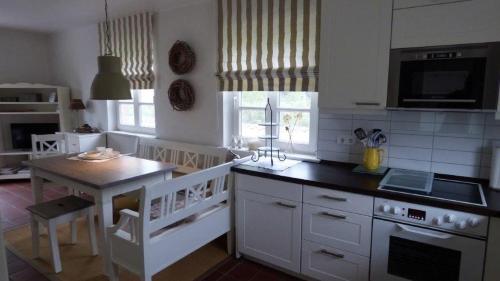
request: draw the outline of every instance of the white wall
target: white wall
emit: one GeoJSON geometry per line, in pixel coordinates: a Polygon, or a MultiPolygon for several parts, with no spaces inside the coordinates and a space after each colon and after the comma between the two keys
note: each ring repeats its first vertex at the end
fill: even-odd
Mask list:
{"type": "Polygon", "coordinates": [[[81,98],[87,107],[85,111],[81,113],[84,121],[92,126],[107,130],[114,128],[109,125],[108,110],[108,102],[104,101],[94,101],[89,99],[90,95],[90,88],[94,77],[97,72],[97,58],[99,52],[97,24],[85,26],[56,33],[51,35],[51,52],[52,64],[54,68],[53,79],[55,84],[67,86],[71,88],[71,96],[74,98],[81,98]]]}
{"type": "Polygon", "coordinates": [[[157,58],[158,68],[158,83],[156,105],[157,133],[158,137],[178,141],[182,141],[201,144],[222,145],[222,126],[221,121],[222,111],[220,97],[217,93],[217,81],[215,76],[217,61],[217,31],[216,27],[217,1],[205,0],[183,7],[159,12],[157,19],[157,26],[158,54],[157,58]],[[181,77],[173,73],[168,66],[168,51],[177,40],[186,41],[196,54],[196,64],[192,72],[182,77],[191,83],[196,94],[194,107],[190,111],[182,112],[173,111],[168,100],[167,92],[171,82],[181,77]]]}
{"type": "Polygon", "coordinates": [[[41,83],[48,84],[52,83],[51,78],[51,73],[52,69],[49,63],[49,43],[50,39],[48,34],[36,32],[32,32],[6,28],[0,28],[0,83],[24,82],[41,83]]]}
{"type": "MultiPolygon", "coordinates": [[[[201,144],[222,145],[222,98],[217,93],[217,81],[215,76],[217,59],[216,49],[217,45],[216,13],[217,1],[211,0],[199,0],[172,8],[168,5],[161,7],[155,15],[157,50],[156,62],[157,66],[156,117],[157,128],[156,133],[159,138],[201,144]],[[171,71],[168,65],[168,51],[177,40],[186,41],[192,48],[196,54],[196,64],[193,71],[182,78],[190,81],[196,93],[196,101],[192,110],[185,112],[174,112],[168,100],[167,91],[171,82],[181,77],[176,75],[171,71]]],[[[97,71],[98,37],[96,25],[91,25],[56,33],[52,37],[52,50],[53,64],[55,68],[54,79],[58,84],[66,85],[71,88],[73,97],[81,97],[88,108],[84,114],[84,119],[91,125],[107,130],[115,129],[113,117],[114,113],[112,104],[101,101],[88,101],[92,79],[97,71]]]]}

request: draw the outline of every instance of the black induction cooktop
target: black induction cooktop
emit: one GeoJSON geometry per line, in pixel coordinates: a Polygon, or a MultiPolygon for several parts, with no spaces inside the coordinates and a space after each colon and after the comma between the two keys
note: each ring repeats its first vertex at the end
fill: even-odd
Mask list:
{"type": "Polygon", "coordinates": [[[430,197],[444,200],[476,205],[482,206],[486,206],[486,204],[482,190],[481,184],[475,183],[435,178],[433,180],[431,192],[423,192],[416,190],[390,186],[380,186],[379,189],[388,191],[411,194],[418,196],[430,197]]]}

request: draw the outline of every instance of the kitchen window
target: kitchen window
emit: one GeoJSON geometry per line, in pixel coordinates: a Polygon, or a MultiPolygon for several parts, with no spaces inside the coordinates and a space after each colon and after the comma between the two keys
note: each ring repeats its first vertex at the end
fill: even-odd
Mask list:
{"type": "Polygon", "coordinates": [[[117,114],[117,126],[119,130],[131,132],[143,133],[147,133],[151,134],[155,132],[155,119],[154,96],[155,94],[153,89],[144,89],[142,90],[131,90],[132,98],[131,100],[122,100],[118,101],[116,110],[117,114]]]}
{"type": "Polygon", "coordinates": [[[268,92],[262,91],[256,92],[250,91],[234,92],[234,112],[233,137],[238,136],[243,139],[243,142],[249,144],[254,143],[259,146],[263,144],[257,137],[265,134],[265,127],[257,125],[264,122],[265,114],[264,109],[267,103],[268,97],[273,111],[273,120],[277,120],[280,125],[277,131],[278,140],[277,143],[283,150],[290,150],[290,137],[294,153],[311,154],[316,153],[316,142],[318,118],[317,99],[317,92],[278,92],[272,91],[268,92]]]}

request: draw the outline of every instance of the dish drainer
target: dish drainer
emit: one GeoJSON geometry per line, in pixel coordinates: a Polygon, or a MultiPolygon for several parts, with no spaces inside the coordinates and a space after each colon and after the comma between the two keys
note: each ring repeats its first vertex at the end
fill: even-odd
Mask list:
{"type": "Polygon", "coordinates": [[[270,102],[269,97],[267,100],[267,104],[265,108],[265,122],[257,125],[265,127],[265,135],[257,137],[262,140],[263,140],[265,145],[257,148],[257,153],[252,156],[251,161],[258,162],[263,155],[266,159],[268,154],[270,155],[271,165],[274,165],[273,154],[274,152],[279,161],[285,161],[287,157],[283,152],[280,156],[281,149],[275,145],[274,146],[274,141],[278,140],[278,136],[275,135],[276,128],[279,126],[279,123],[273,121],[273,111],[270,102]]]}

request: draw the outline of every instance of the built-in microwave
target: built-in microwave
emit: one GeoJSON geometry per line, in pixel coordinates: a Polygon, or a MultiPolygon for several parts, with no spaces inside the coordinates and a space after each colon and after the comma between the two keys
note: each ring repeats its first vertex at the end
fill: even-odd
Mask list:
{"type": "Polygon", "coordinates": [[[496,110],[498,105],[498,98],[500,90],[500,42],[479,44],[399,49],[391,49],[390,58],[388,96],[387,107],[392,108],[427,108],[496,110]]]}

